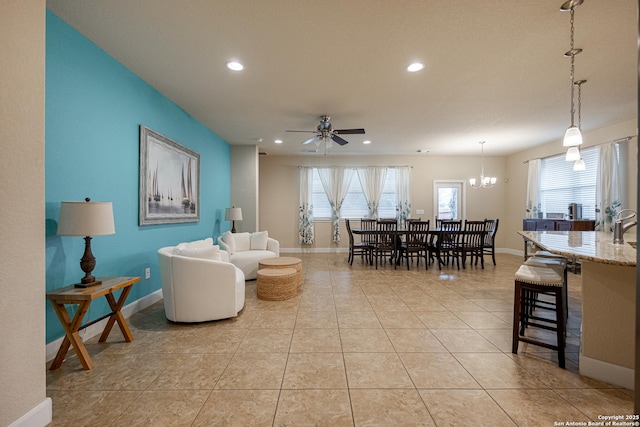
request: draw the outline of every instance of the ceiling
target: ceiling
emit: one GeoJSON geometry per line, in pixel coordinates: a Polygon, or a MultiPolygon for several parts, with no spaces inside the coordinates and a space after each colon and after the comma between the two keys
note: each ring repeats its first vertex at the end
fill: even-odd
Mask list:
{"type": "MultiPolygon", "coordinates": [[[[271,154],[298,154],[316,146],[299,144],[313,134],[284,132],[288,130],[315,130],[321,115],[330,114],[334,128],[366,128],[366,135],[346,135],[349,145],[332,147],[328,153],[344,155],[432,155],[479,154],[482,139],[486,155],[503,155],[560,139],[570,122],[570,60],[562,56],[569,48],[570,13],[559,12],[563,0],[510,1],[498,0],[329,0],[319,1],[297,0],[47,0],[48,8],[232,145],[259,145],[261,152],[271,154]],[[224,65],[232,59],[244,63],[242,72],[232,72],[224,65]],[[422,71],[410,74],[405,68],[414,60],[426,64],[422,71]],[[418,149],[430,150],[429,154],[417,154],[418,149]]],[[[575,46],[585,50],[575,58],[576,79],[588,79],[582,87],[581,128],[586,131],[636,118],[637,102],[637,2],[633,0],[586,0],[575,12],[575,46]]]]}

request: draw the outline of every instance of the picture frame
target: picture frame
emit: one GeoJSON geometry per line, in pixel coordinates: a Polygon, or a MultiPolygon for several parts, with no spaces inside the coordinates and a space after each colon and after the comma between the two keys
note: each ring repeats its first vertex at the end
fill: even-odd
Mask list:
{"type": "Polygon", "coordinates": [[[200,155],[196,152],[187,148],[168,138],[142,125],[140,131],[139,219],[139,226],[176,223],[195,222],[200,222],[200,155]]]}

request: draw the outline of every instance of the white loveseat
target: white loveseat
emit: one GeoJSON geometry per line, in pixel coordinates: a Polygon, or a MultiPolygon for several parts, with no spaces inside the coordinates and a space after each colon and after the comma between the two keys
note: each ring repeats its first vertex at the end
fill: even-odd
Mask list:
{"type": "Polygon", "coordinates": [[[229,254],[230,262],[242,270],[246,280],[252,280],[257,278],[258,264],[261,259],[279,257],[279,241],[269,237],[267,231],[250,233],[246,232],[242,233],[232,233],[227,231],[217,239],[221,249],[225,251],[229,254]]]}
{"type": "Polygon", "coordinates": [[[234,317],[244,308],[245,298],[245,280],[243,272],[238,268],[229,262],[227,253],[214,246],[212,237],[203,240],[165,247],[158,250],[158,255],[163,293],[165,312],[167,319],[177,322],[200,322],[234,317]]]}

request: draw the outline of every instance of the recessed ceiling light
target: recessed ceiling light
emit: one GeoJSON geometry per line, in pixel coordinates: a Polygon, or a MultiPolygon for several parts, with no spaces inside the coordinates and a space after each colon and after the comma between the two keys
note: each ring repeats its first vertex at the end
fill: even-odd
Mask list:
{"type": "Polygon", "coordinates": [[[367,145],[365,144],[371,144],[371,141],[369,140],[364,140],[366,141],[363,141],[363,144],[367,145]]]}
{"type": "Polygon", "coordinates": [[[244,66],[240,63],[235,61],[231,61],[226,64],[229,69],[235,71],[240,71],[244,69],[244,66]]]}
{"type": "Polygon", "coordinates": [[[417,62],[411,64],[407,67],[407,71],[412,72],[416,72],[421,70],[424,68],[424,64],[417,62]]]}
{"type": "Polygon", "coordinates": [[[279,144],[281,144],[283,141],[279,139],[275,139],[274,142],[274,143],[279,144]]]}

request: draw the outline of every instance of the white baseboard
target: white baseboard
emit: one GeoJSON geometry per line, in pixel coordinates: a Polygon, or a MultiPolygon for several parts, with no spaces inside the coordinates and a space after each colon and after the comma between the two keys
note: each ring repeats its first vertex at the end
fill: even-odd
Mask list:
{"type": "Polygon", "coordinates": [[[519,250],[508,248],[496,248],[496,253],[505,253],[524,257],[524,252],[523,250],[519,250]]]}
{"type": "Polygon", "coordinates": [[[634,388],[634,369],[632,369],[591,358],[586,357],[581,354],[579,358],[579,373],[582,375],[611,384],[633,390],[634,388]]]}
{"type": "MultiPolygon", "coordinates": [[[[162,289],[160,289],[123,307],[122,312],[126,319],[135,313],[163,299],[162,289]]],[[[108,320],[108,318],[106,318],[90,326],[83,330],[83,340],[87,340],[96,335],[101,334],[105,327],[108,320]]],[[[55,358],[58,350],[63,341],[64,337],[63,337],[51,342],[46,345],[46,360],[49,361],[55,358]]]]}
{"type": "Polygon", "coordinates": [[[333,247],[327,248],[321,248],[315,247],[311,248],[303,247],[297,248],[280,248],[280,253],[300,253],[304,254],[309,253],[307,254],[318,253],[343,253],[347,254],[349,252],[349,248],[337,248],[333,247]]]}
{"type": "Polygon", "coordinates": [[[46,399],[18,419],[9,425],[9,427],[43,427],[52,422],[52,400],[48,396],[46,399]]]}
{"type": "MultiPolygon", "coordinates": [[[[300,247],[296,248],[280,248],[280,253],[310,253],[308,254],[317,253],[348,253],[348,248],[338,248],[332,247],[328,248],[310,247],[312,248],[304,247],[300,247]]],[[[520,256],[524,256],[524,252],[522,250],[518,250],[507,248],[496,248],[496,253],[505,253],[520,256]]]]}

